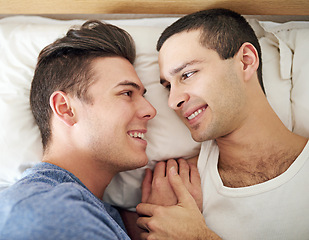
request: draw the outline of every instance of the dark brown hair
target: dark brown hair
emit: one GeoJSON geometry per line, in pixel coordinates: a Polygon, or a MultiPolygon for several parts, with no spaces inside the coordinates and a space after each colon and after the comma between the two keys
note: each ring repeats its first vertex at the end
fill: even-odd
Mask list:
{"type": "Polygon", "coordinates": [[[136,55],[134,42],[130,35],[125,31],[113,25],[103,23],[94,19],[83,24],[80,28],[74,29],[70,29],[64,37],[57,40],[43,49],[40,53],[31,86],[30,101],[32,112],[41,133],[44,151],[46,149],[51,135],[51,128],[50,123],[52,110],[49,104],[49,99],[52,93],[59,90],[77,97],[84,101],[88,102],[92,100],[87,94],[87,90],[93,81],[92,63],[94,59],[101,57],[110,57],[117,56],[125,58],[133,65],[136,55]]]}
{"type": "Polygon", "coordinates": [[[157,43],[157,50],[159,51],[166,40],[173,35],[184,31],[201,30],[201,36],[200,41],[201,45],[209,49],[215,50],[219,55],[221,59],[228,59],[234,57],[244,42],[250,42],[257,50],[260,62],[257,72],[259,81],[262,89],[265,94],[262,76],[262,68],[261,49],[257,38],[254,31],[244,17],[237,13],[227,9],[217,8],[219,9],[212,9],[201,11],[187,15],[181,18],[164,30],[157,43]]]}

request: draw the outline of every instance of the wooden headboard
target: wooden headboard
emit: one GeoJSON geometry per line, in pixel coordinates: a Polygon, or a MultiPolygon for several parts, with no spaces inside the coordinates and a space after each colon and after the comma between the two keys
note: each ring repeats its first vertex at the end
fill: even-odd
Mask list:
{"type": "Polygon", "coordinates": [[[205,9],[218,7],[227,8],[238,12],[244,15],[309,15],[309,0],[222,0],[0,0],[0,14],[79,14],[186,14],[205,9]]]}

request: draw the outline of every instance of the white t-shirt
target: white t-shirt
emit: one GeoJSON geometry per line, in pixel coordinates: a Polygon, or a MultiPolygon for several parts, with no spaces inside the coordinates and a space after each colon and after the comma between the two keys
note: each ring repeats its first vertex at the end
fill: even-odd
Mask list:
{"type": "Polygon", "coordinates": [[[247,187],[237,188],[224,187],[217,168],[219,151],[215,141],[203,142],[198,162],[198,168],[201,176],[203,195],[203,213],[207,226],[224,239],[232,240],[275,239],[298,239],[309,239],[309,142],[305,147],[302,152],[287,171],[275,178],[263,183],[247,187]]]}

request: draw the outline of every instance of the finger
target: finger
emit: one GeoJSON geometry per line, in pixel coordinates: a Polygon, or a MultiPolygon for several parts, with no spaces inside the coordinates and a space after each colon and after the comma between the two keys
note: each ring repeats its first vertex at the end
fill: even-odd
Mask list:
{"type": "Polygon", "coordinates": [[[148,199],[151,193],[152,177],[153,173],[152,175],[152,170],[148,168],[147,168],[145,172],[145,176],[142,183],[142,197],[141,202],[147,202],[148,199]]]}
{"type": "Polygon", "coordinates": [[[168,174],[170,183],[178,199],[178,203],[188,208],[192,208],[192,206],[196,206],[195,200],[193,198],[182,181],[181,177],[180,177],[175,169],[175,168],[172,167],[169,171],[169,173],[168,174]]]}
{"type": "Polygon", "coordinates": [[[176,160],[174,159],[169,159],[167,162],[166,170],[167,174],[169,170],[172,166],[173,167],[177,170],[175,171],[178,171],[178,164],[176,160]]]}
{"type": "Polygon", "coordinates": [[[201,186],[201,181],[199,173],[197,168],[196,165],[192,164],[189,164],[190,170],[190,178],[191,186],[193,186],[195,187],[190,190],[190,193],[193,197],[194,198],[199,209],[200,209],[201,212],[203,208],[203,198],[201,186]]]}
{"type": "Polygon", "coordinates": [[[198,155],[196,156],[195,156],[186,160],[189,165],[192,164],[196,166],[197,166],[198,159],[198,155]]]}
{"type": "Polygon", "coordinates": [[[181,159],[178,160],[179,169],[178,171],[180,176],[182,180],[185,185],[186,186],[188,187],[190,183],[190,170],[189,166],[186,161],[187,160],[181,159]]]}
{"type": "Polygon", "coordinates": [[[157,206],[157,205],[145,203],[141,203],[136,206],[136,211],[139,215],[144,216],[153,216],[153,212],[154,210],[157,206]]]}
{"type": "Polygon", "coordinates": [[[155,167],[153,175],[153,178],[164,177],[166,176],[166,162],[164,161],[160,161],[162,162],[158,162],[155,167]]]}
{"type": "Polygon", "coordinates": [[[196,185],[201,183],[200,175],[198,170],[196,166],[197,165],[191,164],[189,164],[190,172],[190,180],[191,184],[196,185]]]}
{"type": "Polygon", "coordinates": [[[142,229],[148,232],[149,232],[148,225],[149,219],[151,218],[147,217],[139,217],[136,222],[137,226],[142,229]]]}

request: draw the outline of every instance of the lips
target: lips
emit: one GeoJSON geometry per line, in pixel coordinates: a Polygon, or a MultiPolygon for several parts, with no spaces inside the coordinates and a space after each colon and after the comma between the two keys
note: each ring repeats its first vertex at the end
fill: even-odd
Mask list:
{"type": "Polygon", "coordinates": [[[198,116],[206,109],[208,105],[206,105],[204,106],[199,108],[193,111],[192,113],[188,114],[187,113],[187,117],[186,118],[190,121],[194,119],[198,116]]]}
{"type": "Polygon", "coordinates": [[[129,131],[128,134],[130,137],[135,138],[141,139],[144,140],[145,136],[145,132],[147,131],[143,131],[133,130],[134,131],[129,131]]]}
{"type": "Polygon", "coordinates": [[[135,133],[132,132],[128,134],[131,136],[129,137],[136,138],[144,139],[144,133],[138,132],[133,132],[135,133]]]}

